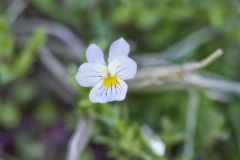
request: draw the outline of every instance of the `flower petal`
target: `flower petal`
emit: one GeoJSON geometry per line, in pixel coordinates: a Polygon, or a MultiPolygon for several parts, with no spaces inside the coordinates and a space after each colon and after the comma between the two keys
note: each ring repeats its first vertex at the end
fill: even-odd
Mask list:
{"type": "Polygon", "coordinates": [[[75,77],[77,81],[80,85],[85,87],[89,87],[93,86],[99,82],[107,72],[107,67],[103,65],[91,63],[83,63],[79,68],[78,72],[75,77]]]}
{"type": "Polygon", "coordinates": [[[117,40],[112,43],[110,47],[109,53],[109,57],[108,62],[110,62],[114,59],[120,56],[127,56],[129,54],[130,48],[129,44],[127,43],[125,39],[121,38],[117,40]]]}
{"type": "Polygon", "coordinates": [[[115,75],[117,75],[120,79],[125,80],[134,78],[136,74],[137,70],[137,65],[134,60],[133,60],[130,58],[126,56],[122,56],[115,59],[109,64],[108,68],[110,72],[110,74],[115,75]]]}
{"type": "Polygon", "coordinates": [[[88,62],[102,64],[106,64],[104,60],[104,55],[100,47],[95,44],[91,44],[87,49],[86,51],[86,55],[88,62]]]}
{"type": "Polygon", "coordinates": [[[94,86],[91,91],[89,97],[90,101],[94,103],[103,103],[115,101],[121,101],[125,99],[127,91],[127,84],[123,81],[119,79],[119,83],[117,85],[109,87],[104,87],[103,85],[103,81],[101,81],[94,86]]]}

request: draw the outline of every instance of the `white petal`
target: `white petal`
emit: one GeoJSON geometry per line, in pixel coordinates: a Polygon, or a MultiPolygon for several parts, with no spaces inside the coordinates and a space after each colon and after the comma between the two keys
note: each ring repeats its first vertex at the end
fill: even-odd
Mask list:
{"type": "Polygon", "coordinates": [[[103,85],[103,81],[101,81],[94,86],[91,91],[89,97],[90,101],[94,103],[104,103],[114,101],[121,101],[125,99],[127,91],[127,84],[123,81],[119,79],[119,84],[115,85],[117,86],[105,87],[103,85]]]}
{"type": "Polygon", "coordinates": [[[119,58],[112,60],[114,61],[111,61],[108,67],[109,70],[112,75],[117,75],[120,79],[125,80],[134,78],[136,74],[137,70],[137,65],[134,60],[133,60],[130,58],[126,56],[120,56],[122,57],[117,57],[119,58]]]}
{"type": "Polygon", "coordinates": [[[157,137],[154,139],[149,139],[149,144],[152,150],[155,154],[159,156],[163,156],[165,153],[165,145],[161,140],[161,139],[157,137]]]}
{"type": "Polygon", "coordinates": [[[109,53],[109,57],[108,62],[110,62],[114,59],[120,56],[127,56],[129,54],[130,48],[129,44],[122,38],[121,38],[117,40],[112,43],[110,47],[109,53]]]}
{"type": "Polygon", "coordinates": [[[101,64],[105,64],[104,57],[104,55],[100,47],[95,44],[91,44],[87,49],[86,51],[86,55],[88,62],[101,64]]]}
{"type": "Polygon", "coordinates": [[[107,67],[103,65],[91,63],[83,63],[79,68],[78,72],[75,77],[77,81],[81,86],[88,87],[94,86],[96,84],[100,81],[102,80],[103,76],[105,76],[107,69],[107,67]]]}

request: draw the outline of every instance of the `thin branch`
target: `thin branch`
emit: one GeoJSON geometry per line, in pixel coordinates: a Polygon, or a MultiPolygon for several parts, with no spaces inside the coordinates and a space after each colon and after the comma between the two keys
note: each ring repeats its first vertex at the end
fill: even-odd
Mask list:
{"type": "Polygon", "coordinates": [[[156,83],[156,81],[146,81],[148,80],[136,81],[134,80],[128,81],[129,89],[132,92],[140,94],[145,94],[151,92],[157,92],[169,90],[184,90],[188,88],[190,86],[194,86],[200,89],[202,89],[208,93],[210,93],[208,91],[215,93],[214,97],[208,95],[208,97],[218,101],[222,102],[223,100],[228,101],[232,93],[233,94],[240,96],[240,83],[235,81],[227,80],[222,78],[218,78],[195,73],[195,74],[192,73],[187,75],[183,78],[176,79],[158,80],[162,83],[156,83]],[[216,97],[216,93],[218,93],[218,97],[216,97]],[[220,97],[224,96],[224,98],[220,97]]]}
{"type": "Polygon", "coordinates": [[[223,103],[228,103],[232,101],[233,99],[233,97],[229,94],[225,92],[222,92],[211,89],[209,89],[204,92],[208,98],[214,101],[217,101],[223,103]]]}
{"type": "Polygon", "coordinates": [[[66,44],[72,51],[72,52],[65,53],[67,57],[68,56],[71,56],[75,58],[76,59],[80,59],[80,57],[82,53],[83,47],[83,43],[70,29],[65,26],[58,23],[45,20],[41,19],[32,19],[24,20],[26,19],[21,19],[16,22],[14,29],[15,33],[26,34],[33,32],[36,28],[41,28],[45,30],[48,35],[53,36],[57,38],[66,44]]]}
{"type": "Polygon", "coordinates": [[[196,127],[197,119],[198,108],[199,106],[200,97],[198,94],[197,90],[193,88],[192,87],[189,91],[190,96],[188,106],[187,114],[186,125],[185,142],[183,149],[183,155],[186,157],[190,158],[193,156],[194,150],[194,143],[196,127]]]}
{"type": "Polygon", "coordinates": [[[7,16],[6,20],[7,19],[10,26],[14,23],[19,16],[24,10],[27,6],[28,6],[29,2],[24,0],[14,0],[9,7],[5,13],[6,18],[7,16]]]}
{"type": "Polygon", "coordinates": [[[181,78],[190,72],[192,72],[207,66],[208,65],[212,63],[218,58],[222,55],[222,51],[223,50],[219,49],[213,53],[208,57],[200,62],[188,63],[181,65],[174,65],[162,67],[154,67],[142,69],[139,71],[138,72],[135,79],[133,80],[138,81],[146,80],[149,81],[149,79],[157,80],[168,80],[177,79],[181,78]]]}
{"type": "Polygon", "coordinates": [[[93,124],[93,119],[89,117],[81,117],[79,121],[78,127],[76,129],[73,135],[69,144],[68,152],[66,160],[79,160],[79,159],[81,156],[82,151],[84,150],[87,145],[89,141],[92,130],[93,124]]]}
{"type": "Polygon", "coordinates": [[[76,95],[71,93],[69,90],[65,89],[61,83],[59,83],[57,79],[50,73],[45,69],[42,69],[38,71],[38,74],[36,78],[41,89],[41,91],[51,92],[55,94],[58,98],[70,105],[72,104],[76,95]]]}
{"type": "Polygon", "coordinates": [[[211,89],[219,92],[223,92],[227,93],[240,95],[240,83],[238,82],[228,80],[224,79],[209,77],[203,76],[196,74],[193,74],[189,75],[184,78],[185,82],[191,85],[194,85],[200,88],[207,89],[211,89]]]}
{"type": "Polygon", "coordinates": [[[44,45],[40,48],[40,52],[39,56],[40,60],[43,65],[54,78],[55,76],[55,80],[61,84],[60,86],[65,90],[67,90],[70,95],[76,95],[77,91],[76,90],[68,81],[67,73],[66,72],[64,67],[51,53],[45,45],[44,45]]]}
{"type": "MultiPolygon", "coordinates": [[[[167,66],[159,67],[144,68],[138,71],[135,79],[128,81],[129,89],[131,91],[139,93],[153,92],[171,90],[187,89],[190,86],[194,86],[198,88],[204,89],[213,93],[219,93],[218,97],[228,93],[240,95],[240,83],[228,80],[221,78],[216,78],[216,76],[208,76],[200,74],[194,73],[198,70],[203,68],[212,63],[223,54],[221,49],[219,49],[208,57],[201,61],[200,62],[188,63],[181,65],[171,65],[167,66]]],[[[224,96],[226,101],[229,97],[224,96]]]]}
{"type": "Polygon", "coordinates": [[[209,56],[203,60],[199,62],[195,63],[190,63],[183,66],[185,70],[189,71],[193,71],[201,69],[207,66],[212,63],[216,60],[221,56],[223,55],[223,53],[222,49],[217,49],[216,51],[209,56]]]}

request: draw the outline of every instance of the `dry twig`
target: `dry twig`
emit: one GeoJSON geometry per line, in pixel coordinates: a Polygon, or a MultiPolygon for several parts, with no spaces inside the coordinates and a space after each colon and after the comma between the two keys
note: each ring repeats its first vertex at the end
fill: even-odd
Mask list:
{"type": "Polygon", "coordinates": [[[197,120],[197,116],[199,105],[200,98],[197,90],[193,88],[190,88],[189,91],[189,100],[187,113],[186,124],[185,142],[183,150],[183,155],[186,157],[191,158],[193,155],[194,145],[195,133],[197,120]]]}
{"type": "Polygon", "coordinates": [[[208,57],[201,61],[200,62],[188,63],[181,65],[174,65],[158,67],[154,67],[144,68],[138,71],[138,72],[134,80],[129,81],[130,89],[134,90],[135,89],[140,89],[153,86],[158,87],[165,85],[166,83],[173,82],[178,83],[176,82],[181,82],[183,83],[187,76],[191,75],[194,71],[201,69],[206,66],[213,62],[222,55],[222,51],[220,48],[208,57]]]}
{"type": "Polygon", "coordinates": [[[93,119],[90,117],[81,117],[79,121],[79,123],[73,135],[69,144],[67,159],[65,160],[78,160],[81,155],[81,153],[84,149],[88,143],[92,131],[93,119]]]}

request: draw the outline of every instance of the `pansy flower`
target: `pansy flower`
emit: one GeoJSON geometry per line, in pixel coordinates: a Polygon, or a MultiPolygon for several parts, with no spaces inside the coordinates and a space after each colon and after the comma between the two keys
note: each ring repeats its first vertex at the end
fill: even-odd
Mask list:
{"type": "Polygon", "coordinates": [[[120,38],[112,43],[109,50],[109,56],[106,63],[103,52],[96,44],[92,44],[87,48],[86,53],[87,62],[80,65],[78,72],[75,77],[77,81],[81,86],[86,87],[93,87],[90,92],[89,97],[90,101],[94,103],[104,103],[114,101],[121,101],[125,99],[127,93],[128,85],[123,81],[134,78],[137,71],[137,65],[134,60],[128,57],[129,52],[130,48],[129,44],[122,38],[120,38]]]}

